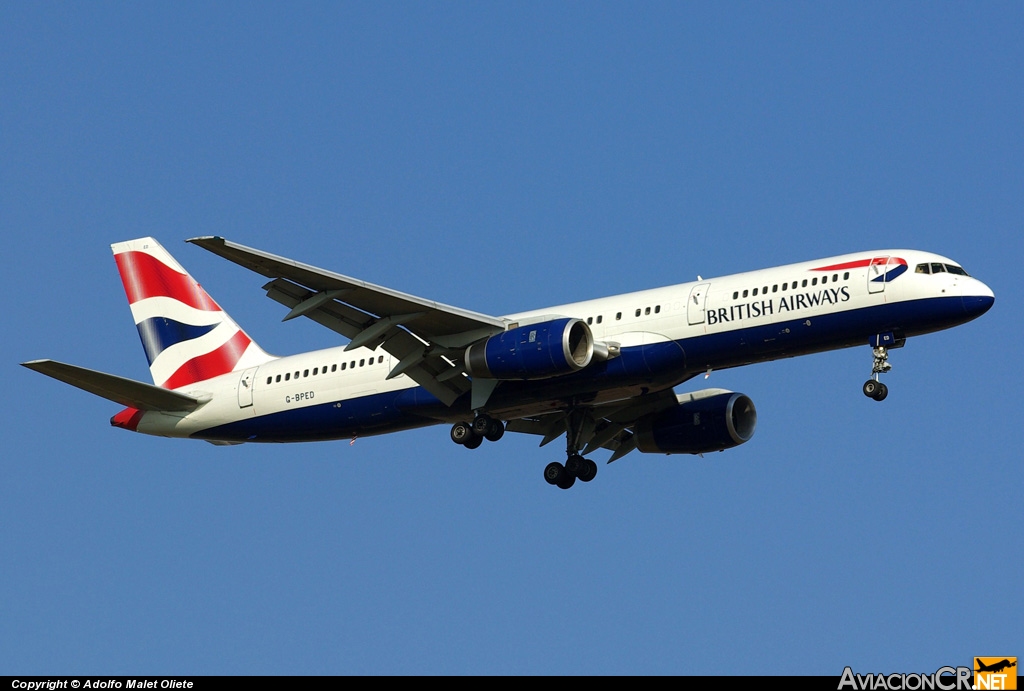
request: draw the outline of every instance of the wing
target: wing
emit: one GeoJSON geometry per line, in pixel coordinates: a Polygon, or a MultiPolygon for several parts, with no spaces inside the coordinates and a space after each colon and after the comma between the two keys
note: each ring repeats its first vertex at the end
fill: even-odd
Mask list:
{"type": "Polygon", "coordinates": [[[264,288],[270,298],[290,308],[284,320],[305,316],[351,340],[346,349],[362,347],[381,348],[398,361],[387,377],[406,375],[447,405],[471,389],[471,381],[466,377],[462,359],[465,348],[474,342],[506,330],[506,320],[437,303],[254,249],[216,237],[198,237],[188,241],[242,266],[272,279],[264,288]]]}
{"type": "Polygon", "coordinates": [[[613,462],[636,448],[632,427],[642,417],[678,405],[680,399],[670,388],[664,391],[584,408],[579,408],[571,412],[556,412],[544,415],[512,420],[507,423],[507,430],[542,436],[541,446],[555,440],[572,429],[578,433],[580,443],[585,444],[582,453],[586,455],[599,448],[610,449],[613,453],[607,463],[613,462]]]}

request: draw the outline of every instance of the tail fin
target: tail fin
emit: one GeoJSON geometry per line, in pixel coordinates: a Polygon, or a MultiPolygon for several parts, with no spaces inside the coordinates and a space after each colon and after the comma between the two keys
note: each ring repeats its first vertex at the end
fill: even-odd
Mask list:
{"type": "Polygon", "coordinates": [[[111,245],[131,309],[149,364],[154,383],[166,389],[175,389],[230,372],[256,366],[273,359],[255,343],[154,238],[141,238],[111,245]]]}

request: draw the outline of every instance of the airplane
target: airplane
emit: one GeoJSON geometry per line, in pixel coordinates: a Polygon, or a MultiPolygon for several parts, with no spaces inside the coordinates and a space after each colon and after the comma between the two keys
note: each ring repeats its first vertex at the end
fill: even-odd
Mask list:
{"type": "Polygon", "coordinates": [[[975,660],[977,665],[976,672],[990,672],[997,673],[1001,672],[1005,669],[1016,666],[1016,659],[1012,662],[1008,659],[1004,659],[998,662],[988,665],[981,662],[981,658],[975,658],[975,660]]]}
{"type": "Polygon", "coordinates": [[[266,354],[155,239],[149,237],[112,244],[113,253],[150,368],[153,385],[52,360],[33,360],[22,365],[127,407],[109,421],[115,427],[151,435],[200,439],[220,445],[350,439],[449,423],[451,441],[470,449],[499,440],[506,431],[538,435],[542,446],[565,435],[566,461],[548,463],[542,476],[561,490],[594,479],[598,465],[589,455],[601,448],[611,451],[608,464],[629,453],[702,454],[731,448],[751,440],[758,420],[754,403],[744,394],[716,388],[677,394],[673,387],[716,370],[866,344],[872,349],[872,373],[861,389],[866,396],[880,402],[889,392],[879,376],[890,370],[889,353],[910,338],[962,324],[983,315],[994,304],[994,292],[951,259],[918,250],[881,250],[855,253],[648,290],[497,317],[449,306],[305,264],[210,235],[187,241],[266,277],[265,294],[288,309],[284,321],[304,316],[349,339],[346,345],[283,357],[266,354]]]}

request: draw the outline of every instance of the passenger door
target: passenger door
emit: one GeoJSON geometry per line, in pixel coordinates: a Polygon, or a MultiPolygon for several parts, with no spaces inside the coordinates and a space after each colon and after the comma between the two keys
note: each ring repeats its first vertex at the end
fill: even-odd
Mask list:
{"type": "Polygon", "coordinates": [[[705,322],[705,308],[708,290],[710,285],[709,283],[704,283],[696,285],[692,288],[687,303],[687,309],[688,323],[691,325],[701,324],[705,322]]]}
{"type": "Polygon", "coordinates": [[[256,379],[257,366],[246,370],[241,374],[238,386],[238,404],[240,408],[245,408],[253,405],[253,389],[256,379]]]}
{"type": "Polygon", "coordinates": [[[885,278],[890,260],[889,256],[873,257],[867,271],[867,285],[869,293],[877,293],[884,292],[886,282],[885,278]]]}

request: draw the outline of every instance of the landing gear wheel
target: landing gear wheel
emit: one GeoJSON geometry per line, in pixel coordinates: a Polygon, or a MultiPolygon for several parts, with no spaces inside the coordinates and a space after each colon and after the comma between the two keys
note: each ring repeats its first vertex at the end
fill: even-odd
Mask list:
{"type": "Polygon", "coordinates": [[[469,449],[476,449],[481,445],[483,441],[483,437],[474,435],[464,443],[464,446],[469,449]]]}
{"type": "Polygon", "coordinates": [[[571,454],[567,459],[565,466],[565,470],[574,477],[577,477],[584,473],[587,469],[587,462],[585,458],[578,454],[571,454]]]}
{"type": "Polygon", "coordinates": [[[564,475],[566,474],[564,466],[558,462],[552,462],[545,467],[544,474],[545,481],[552,485],[557,485],[564,475]]]}
{"type": "Polygon", "coordinates": [[[493,419],[486,415],[478,415],[474,420],[472,424],[472,431],[478,436],[483,437],[486,435],[494,421],[493,419]]]}
{"type": "Polygon", "coordinates": [[[484,436],[488,441],[495,442],[501,439],[505,432],[505,424],[501,421],[492,419],[484,436]]]}
{"type": "Polygon", "coordinates": [[[877,401],[881,401],[885,399],[888,393],[887,386],[883,383],[879,382],[877,391],[872,397],[877,401]]]}
{"type": "Polygon", "coordinates": [[[474,436],[471,426],[465,422],[458,422],[452,426],[450,435],[453,442],[460,445],[465,445],[474,436]]]}
{"type": "Polygon", "coordinates": [[[867,396],[877,401],[882,401],[887,397],[888,389],[884,383],[872,379],[867,381],[863,386],[863,393],[867,396]]]}
{"type": "Polygon", "coordinates": [[[565,472],[563,478],[555,484],[561,489],[566,490],[572,487],[576,480],[576,476],[570,473],[565,472]]]}
{"type": "Polygon", "coordinates": [[[578,479],[583,482],[589,482],[596,476],[598,469],[597,464],[592,460],[588,459],[584,459],[585,465],[584,470],[577,475],[578,479]]]}

